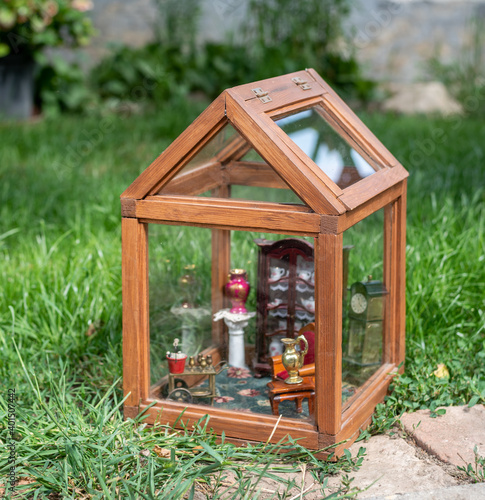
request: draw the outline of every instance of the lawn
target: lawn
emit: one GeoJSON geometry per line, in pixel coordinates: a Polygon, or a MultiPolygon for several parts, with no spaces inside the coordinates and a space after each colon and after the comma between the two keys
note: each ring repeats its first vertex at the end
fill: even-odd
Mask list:
{"type": "MultiPolygon", "coordinates": [[[[162,499],[179,498],[195,485],[214,490],[213,499],[226,488],[221,471],[231,471],[238,491],[233,498],[257,498],[255,478],[297,469],[304,463],[320,481],[337,469],[349,470],[354,462],[348,457],[336,464],[321,463],[295,444],[276,460],[271,446],[238,450],[227,444],[217,444],[205,420],[179,437],[164,426],[148,431],[140,421],[121,421],[121,313],[120,194],[195,116],[193,111],[166,110],[157,114],[134,116],[65,117],[20,125],[0,125],[0,255],[0,420],[7,423],[9,388],[16,392],[16,473],[35,498],[153,498],[163,490],[162,499]]],[[[367,114],[362,119],[410,172],[408,195],[407,284],[407,357],[405,374],[395,381],[392,392],[379,408],[371,432],[379,432],[404,410],[485,402],[485,121],[466,118],[431,118],[367,114]],[[433,374],[439,363],[446,366],[449,376],[439,378],[433,374]]],[[[0,485],[9,473],[8,457],[0,456],[0,485]]],[[[1,444],[11,441],[7,426],[0,427],[1,444]]],[[[284,489],[292,489],[291,480],[279,479],[284,489]]]]}

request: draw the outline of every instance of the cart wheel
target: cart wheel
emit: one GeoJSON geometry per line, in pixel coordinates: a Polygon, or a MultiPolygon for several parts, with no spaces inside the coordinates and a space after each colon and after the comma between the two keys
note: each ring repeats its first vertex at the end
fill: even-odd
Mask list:
{"type": "MultiPolygon", "coordinates": [[[[174,381],[174,389],[176,389],[183,388],[188,389],[188,385],[184,380],[179,378],[175,378],[174,381]]],[[[167,398],[169,391],[169,387],[168,382],[161,387],[161,395],[163,398],[167,398]]]]}
{"type": "Polygon", "coordinates": [[[168,395],[168,399],[173,400],[179,402],[187,403],[191,403],[193,400],[193,398],[189,390],[185,388],[177,388],[179,389],[175,389],[168,395]]]}

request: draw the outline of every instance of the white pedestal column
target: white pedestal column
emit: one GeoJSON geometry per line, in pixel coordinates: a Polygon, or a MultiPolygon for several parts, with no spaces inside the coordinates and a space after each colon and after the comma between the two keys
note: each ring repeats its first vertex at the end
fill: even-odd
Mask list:
{"type": "Polygon", "coordinates": [[[247,368],[245,361],[245,353],[244,328],[248,325],[249,319],[255,316],[256,312],[240,313],[230,313],[230,309],[223,309],[214,314],[214,322],[223,319],[228,328],[229,338],[229,357],[228,362],[229,366],[240,368],[247,368]]]}

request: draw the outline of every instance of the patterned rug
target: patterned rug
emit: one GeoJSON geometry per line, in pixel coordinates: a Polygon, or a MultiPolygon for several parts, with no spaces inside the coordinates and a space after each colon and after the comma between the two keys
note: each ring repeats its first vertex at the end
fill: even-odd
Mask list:
{"type": "MultiPolygon", "coordinates": [[[[224,370],[216,376],[216,391],[217,397],[214,398],[214,407],[235,410],[239,412],[247,412],[272,415],[271,405],[269,401],[267,383],[271,381],[270,377],[255,378],[249,369],[230,367],[226,370],[224,370]]],[[[284,401],[279,404],[279,413],[285,417],[301,419],[309,419],[308,401],[305,397],[302,407],[303,409],[302,413],[296,413],[295,401],[284,401]]],[[[343,402],[353,395],[357,388],[348,384],[344,384],[342,398],[343,402]]],[[[194,398],[194,403],[201,404],[210,404],[209,398],[194,398]]],[[[206,380],[201,386],[203,387],[209,384],[206,380]]]]}

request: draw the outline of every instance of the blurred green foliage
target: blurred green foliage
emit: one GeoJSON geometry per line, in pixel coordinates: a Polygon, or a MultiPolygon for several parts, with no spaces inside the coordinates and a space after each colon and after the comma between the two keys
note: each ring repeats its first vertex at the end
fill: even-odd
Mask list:
{"type": "Polygon", "coordinates": [[[84,13],[93,7],[91,0],[8,0],[0,3],[0,57],[21,54],[34,59],[39,52],[45,47],[69,46],[73,47],[87,44],[94,33],[94,29],[90,20],[84,13]]]}
{"type": "Polygon", "coordinates": [[[86,84],[85,79],[85,75],[81,68],[76,64],[69,63],[63,58],[59,56],[48,58],[43,54],[39,54],[38,59],[34,100],[37,106],[42,109],[45,115],[57,115],[62,112],[78,112],[87,109],[90,103],[94,102],[96,97],[86,84]]]}
{"type": "Polygon", "coordinates": [[[85,75],[77,64],[67,63],[65,59],[58,56],[47,57],[45,49],[61,48],[74,48],[87,45],[95,32],[92,22],[85,12],[93,8],[92,0],[10,0],[0,3],[0,66],[8,68],[35,63],[35,104],[49,115],[63,111],[78,111],[84,109],[87,99],[92,100],[94,94],[87,88],[85,75]]]}
{"type": "Polygon", "coordinates": [[[247,17],[243,25],[244,39],[249,58],[253,62],[254,76],[247,81],[266,78],[311,67],[315,69],[331,84],[347,96],[365,100],[372,89],[372,83],[363,78],[349,42],[343,28],[343,22],[350,12],[351,2],[347,0],[305,0],[298,2],[290,0],[250,0],[247,17]]]}
{"type": "Polygon", "coordinates": [[[140,48],[118,47],[91,72],[91,85],[102,99],[116,99],[124,101],[135,101],[146,98],[157,105],[195,93],[213,99],[226,88],[311,67],[315,68],[327,81],[348,98],[368,100],[374,85],[362,77],[357,63],[346,40],[341,24],[349,11],[349,0],[306,0],[296,3],[289,0],[250,0],[240,31],[227,38],[225,42],[197,42],[200,5],[192,0],[189,7],[184,3],[184,10],[176,0],[158,1],[160,15],[156,22],[154,42],[140,48]]]}
{"type": "Polygon", "coordinates": [[[306,0],[296,3],[289,0],[250,0],[246,9],[244,19],[237,33],[228,34],[224,41],[200,41],[199,30],[201,7],[197,0],[156,0],[157,14],[153,23],[154,40],[142,47],[112,46],[109,55],[93,68],[87,77],[78,65],[67,62],[59,57],[47,57],[41,53],[37,54],[38,65],[35,102],[45,115],[56,115],[62,112],[84,112],[98,108],[144,110],[170,103],[174,106],[184,106],[188,96],[212,100],[226,88],[312,67],[345,98],[358,102],[370,101],[374,87],[374,83],[363,78],[342,26],[350,8],[350,0],[306,0]]]}

